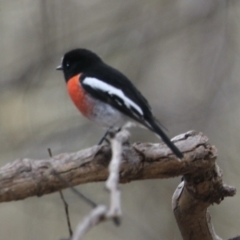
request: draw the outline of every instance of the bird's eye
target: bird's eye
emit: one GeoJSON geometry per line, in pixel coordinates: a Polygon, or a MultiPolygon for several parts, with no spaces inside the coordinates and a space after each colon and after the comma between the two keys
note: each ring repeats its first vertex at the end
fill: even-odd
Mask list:
{"type": "Polygon", "coordinates": [[[68,61],[65,66],[67,67],[65,68],[69,68],[70,67],[70,63],[68,61]]]}

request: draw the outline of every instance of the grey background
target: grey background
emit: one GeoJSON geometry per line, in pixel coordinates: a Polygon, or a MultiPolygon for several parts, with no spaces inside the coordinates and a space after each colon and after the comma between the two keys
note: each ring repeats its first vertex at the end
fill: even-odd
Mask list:
{"type": "MultiPolygon", "coordinates": [[[[148,99],[157,117],[169,130],[169,137],[193,129],[204,132],[219,151],[218,162],[223,171],[225,182],[238,188],[239,182],[240,106],[239,94],[240,90],[239,70],[240,62],[239,54],[240,46],[240,2],[236,0],[225,1],[221,0],[137,0],[120,1],[116,0],[38,0],[34,1],[24,0],[0,0],[0,154],[1,166],[18,158],[29,157],[38,159],[48,157],[47,148],[51,147],[53,154],[75,151],[91,146],[98,142],[104,130],[94,126],[79,114],[69,99],[62,74],[54,70],[64,52],[77,47],[83,47],[95,51],[108,63],[125,73],[148,99]]],[[[99,225],[86,235],[84,239],[181,239],[171,209],[171,197],[180,179],[173,179],[132,182],[121,186],[122,193],[123,221],[121,227],[117,228],[110,222],[99,225]]],[[[21,201],[0,204],[0,239],[36,240],[41,239],[57,239],[68,236],[64,211],[58,193],[38,198],[34,197],[21,201]]],[[[239,205],[239,193],[235,197],[226,199],[218,206],[210,208],[216,232],[225,239],[240,234],[239,227],[240,210],[239,205]]],[[[70,205],[70,212],[74,228],[90,208],[67,189],[64,193],[70,205]]],[[[77,187],[98,203],[107,203],[108,199],[102,183],[93,183],[77,187]]],[[[132,141],[158,141],[154,134],[142,129],[132,129],[132,141]]]]}

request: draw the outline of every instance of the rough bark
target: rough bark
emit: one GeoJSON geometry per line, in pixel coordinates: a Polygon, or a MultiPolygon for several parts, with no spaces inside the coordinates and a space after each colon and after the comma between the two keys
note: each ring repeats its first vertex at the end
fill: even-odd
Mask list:
{"type": "MultiPolygon", "coordinates": [[[[208,142],[208,138],[201,133],[191,131],[173,138],[173,141],[184,155],[184,159],[180,161],[175,156],[163,143],[135,143],[131,145],[128,143],[123,143],[120,155],[115,153],[118,159],[122,159],[120,167],[119,182],[124,183],[134,180],[177,177],[175,176],[183,175],[183,180],[174,193],[172,205],[175,216],[181,233],[184,240],[220,240],[213,228],[208,210],[209,206],[214,203],[220,203],[225,197],[234,195],[236,191],[235,188],[223,184],[221,171],[215,162],[217,157],[217,149],[208,142]]],[[[93,146],[93,147],[73,153],[64,153],[49,159],[38,160],[30,159],[19,159],[0,168],[0,202],[24,199],[31,196],[39,196],[61,190],[67,187],[90,182],[99,181],[105,181],[108,177],[108,167],[111,156],[111,148],[109,145],[93,146]],[[56,176],[56,171],[59,176],[56,176]]],[[[83,232],[103,219],[103,214],[105,214],[110,210],[105,207],[103,212],[102,206],[95,206],[91,213],[79,227],[77,232],[83,232]],[[101,212],[98,212],[98,208],[101,208],[101,212]],[[88,217],[92,214],[93,218],[88,217]]],[[[119,169],[114,167],[110,165],[110,169],[119,169]]],[[[114,176],[117,174],[113,170],[114,176]]]]}
{"type": "Polygon", "coordinates": [[[184,240],[221,240],[215,232],[212,224],[210,215],[208,209],[209,206],[214,203],[220,203],[225,197],[230,196],[234,196],[236,192],[235,188],[228,186],[222,184],[222,179],[221,173],[217,166],[202,174],[197,175],[189,180],[187,176],[184,181],[179,185],[175,192],[173,196],[173,200],[172,205],[175,217],[179,227],[181,233],[184,240]]]}
{"type": "MultiPolygon", "coordinates": [[[[64,153],[52,158],[40,160],[28,159],[19,159],[7,164],[0,168],[0,202],[24,199],[31,196],[39,196],[57,191],[67,187],[65,183],[57,178],[52,169],[54,168],[57,173],[72,186],[89,182],[100,181],[106,180],[108,176],[108,172],[107,167],[111,157],[111,150],[109,145],[102,146],[94,146],[90,148],[73,153],[64,153]]],[[[209,144],[208,138],[201,133],[196,133],[192,131],[180,135],[172,139],[175,143],[184,154],[184,159],[179,162],[169,149],[162,143],[135,143],[131,145],[127,143],[123,145],[122,160],[120,168],[120,182],[125,183],[133,180],[137,180],[174,177],[191,173],[195,174],[214,167],[217,154],[216,147],[209,144]]]]}

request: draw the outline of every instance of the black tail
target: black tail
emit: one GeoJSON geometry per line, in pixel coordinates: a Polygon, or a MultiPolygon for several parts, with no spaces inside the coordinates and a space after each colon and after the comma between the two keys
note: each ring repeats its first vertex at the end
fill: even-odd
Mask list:
{"type": "Polygon", "coordinates": [[[165,143],[172,151],[178,158],[182,159],[183,157],[183,155],[178,148],[174,145],[168,137],[161,129],[156,123],[153,119],[147,121],[151,127],[150,128],[148,127],[151,131],[155,132],[157,135],[161,137],[161,138],[165,143]]]}

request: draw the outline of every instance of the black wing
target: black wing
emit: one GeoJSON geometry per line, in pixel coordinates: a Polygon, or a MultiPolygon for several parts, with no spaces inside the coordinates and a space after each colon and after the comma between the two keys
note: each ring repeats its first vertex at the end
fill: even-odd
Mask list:
{"type": "Polygon", "coordinates": [[[134,86],[127,77],[117,70],[103,63],[97,65],[90,70],[83,73],[80,78],[81,83],[86,92],[87,92],[95,98],[107,103],[122,112],[126,115],[149,128],[150,127],[146,121],[147,118],[152,118],[152,114],[151,109],[147,101],[143,96],[134,86]],[[96,79],[91,81],[89,78],[96,79]]]}

